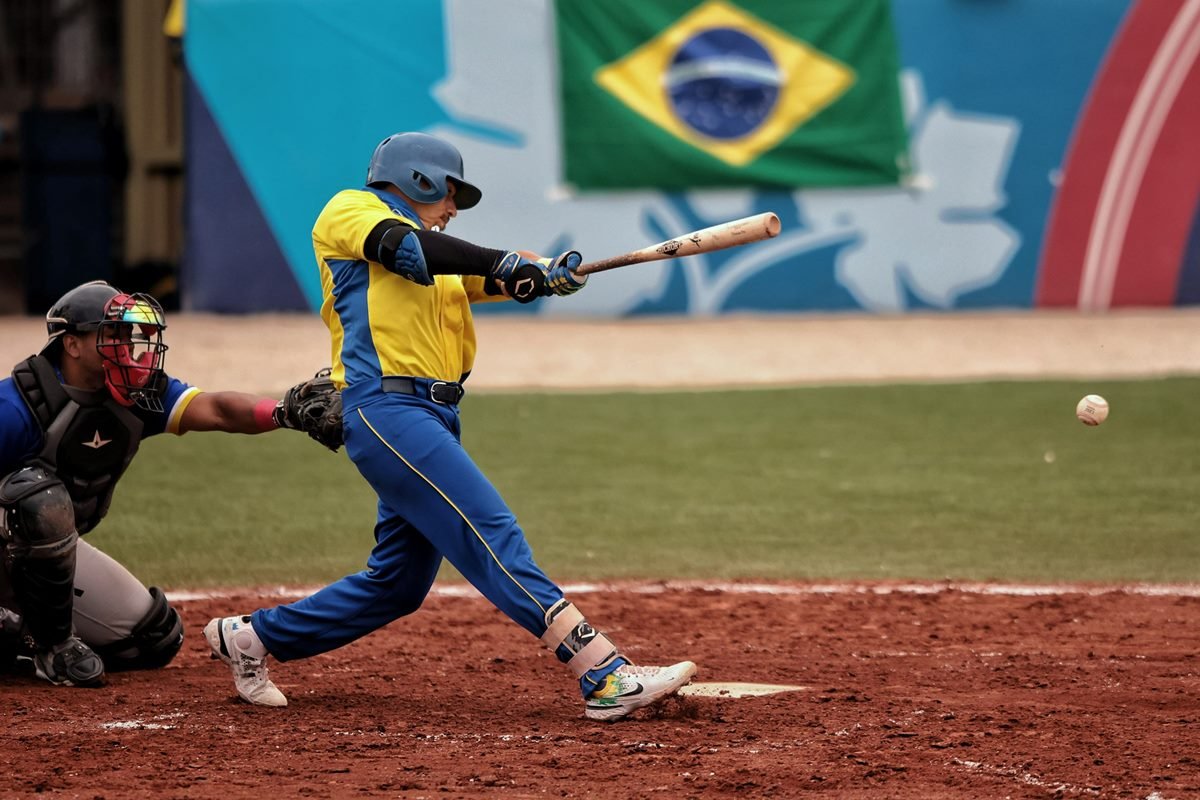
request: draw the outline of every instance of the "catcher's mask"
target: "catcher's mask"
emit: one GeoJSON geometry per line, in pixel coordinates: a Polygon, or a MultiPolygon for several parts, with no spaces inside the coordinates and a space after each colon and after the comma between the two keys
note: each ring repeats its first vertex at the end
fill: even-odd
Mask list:
{"type": "Polygon", "coordinates": [[[163,409],[161,402],[163,367],[167,346],[162,340],[162,332],[166,326],[163,310],[155,299],[145,294],[122,294],[115,296],[107,302],[103,321],[99,325],[96,346],[104,360],[103,368],[107,387],[117,402],[125,406],[136,405],[146,410],[159,411],[163,409]]]}
{"type": "Polygon", "coordinates": [[[366,182],[368,186],[395,185],[407,196],[416,202],[431,203],[441,200],[449,193],[448,182],[454,182],[456,189],[454,200],[459,209],[473,208],[481,200],[481,190],[464,180],[463,173],[463,160],[457,148],[449,142],[424,133],[411,132],[391,135],[378,145],[371,159],[366,182]]]}
{"type": "Polygon", "coordinates": [[[162,332],[166,326],[163,310],[155,299],[145,294],[126,294],[102,281],[93,281],[71,290],[51,308],[46,317],[49,339],[41,353],[55,360],[61,357],[61,337],[66,334],[82,335],[93,331],[97,333],[96,348],[101,356],[106,387],[118,403],[154,411],[162,411],[161,395],[164,384],[163,364],[167,347],[162,341],[162,332]]]}

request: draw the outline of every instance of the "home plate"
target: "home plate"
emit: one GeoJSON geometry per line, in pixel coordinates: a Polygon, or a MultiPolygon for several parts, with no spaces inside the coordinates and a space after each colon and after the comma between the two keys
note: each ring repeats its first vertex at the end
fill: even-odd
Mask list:
{"type": "Polygon", "coordinates": [[[810,690],[811,687],[790,685],[784,685],[749,683],[692,683],[681,687],[678,691],[678,695],[737,698],[768,695],[785,692],[810,690]]]}

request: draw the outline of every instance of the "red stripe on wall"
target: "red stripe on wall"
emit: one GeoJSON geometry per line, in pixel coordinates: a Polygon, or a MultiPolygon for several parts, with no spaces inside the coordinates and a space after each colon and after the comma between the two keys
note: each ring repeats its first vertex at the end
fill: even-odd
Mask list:
{"type": "Polygon", "coordinates": [[[1048,222],[1034,302],[1036,306],[1077,306],[1082,277],[1084,259],[1103,184],[1111,163],[1115,147],[1130,108],[1152,59],[1185,0],[1141,0],[1130,11],[1119,30],[1093,85],[1070,145],[1062,178],[1048,222]]]}
{"type": "Polygon", "coordinates": [[[1200,191],[1200,62],[1195,60],[1167,119],[1150,161],[1129,222],[1112,296],[1112,306],[1173,305],[1176,301],[1179,277],[1200,191]]]}

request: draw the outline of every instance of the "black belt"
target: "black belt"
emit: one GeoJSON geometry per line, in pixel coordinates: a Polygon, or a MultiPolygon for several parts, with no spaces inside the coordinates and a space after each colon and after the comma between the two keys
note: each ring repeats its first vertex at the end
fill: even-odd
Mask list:
{"type": "Polygon", "coordinates": [[[404,376],[386,376],[381,378],[381,390],[386,393],[401,393],[426,398],[436,403],[444,405],[458,405],[466,391],[460,383],[423,378],[419,378],[404,376]]]}

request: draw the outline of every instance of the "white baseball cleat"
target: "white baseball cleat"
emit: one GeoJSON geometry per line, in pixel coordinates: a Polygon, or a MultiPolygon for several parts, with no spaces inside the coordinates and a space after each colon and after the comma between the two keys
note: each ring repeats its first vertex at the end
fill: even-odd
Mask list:
{"type": "Polygon", "coordinates": [[[253,657],[238,647],[237,634],[250,626],[250,616],[213,618],[204,628],[204,634],[214,657],[228,664],[231,668],[237,693],[244,701],[257,705],[273,707],[282,707],[287,705],[286,697],[269,678],[265,657],[253,657]]]}
{"type": "Polygon", "coordinates": [[[636,709],[644,707],[673,694],[690,681],[698,668],[692,661],[684,661],[668,667],[638,666],[627,663],[605,677],[605,682],[586,698],[586,717],[595,720],[614,720],[625,716],[636,709]]]}

